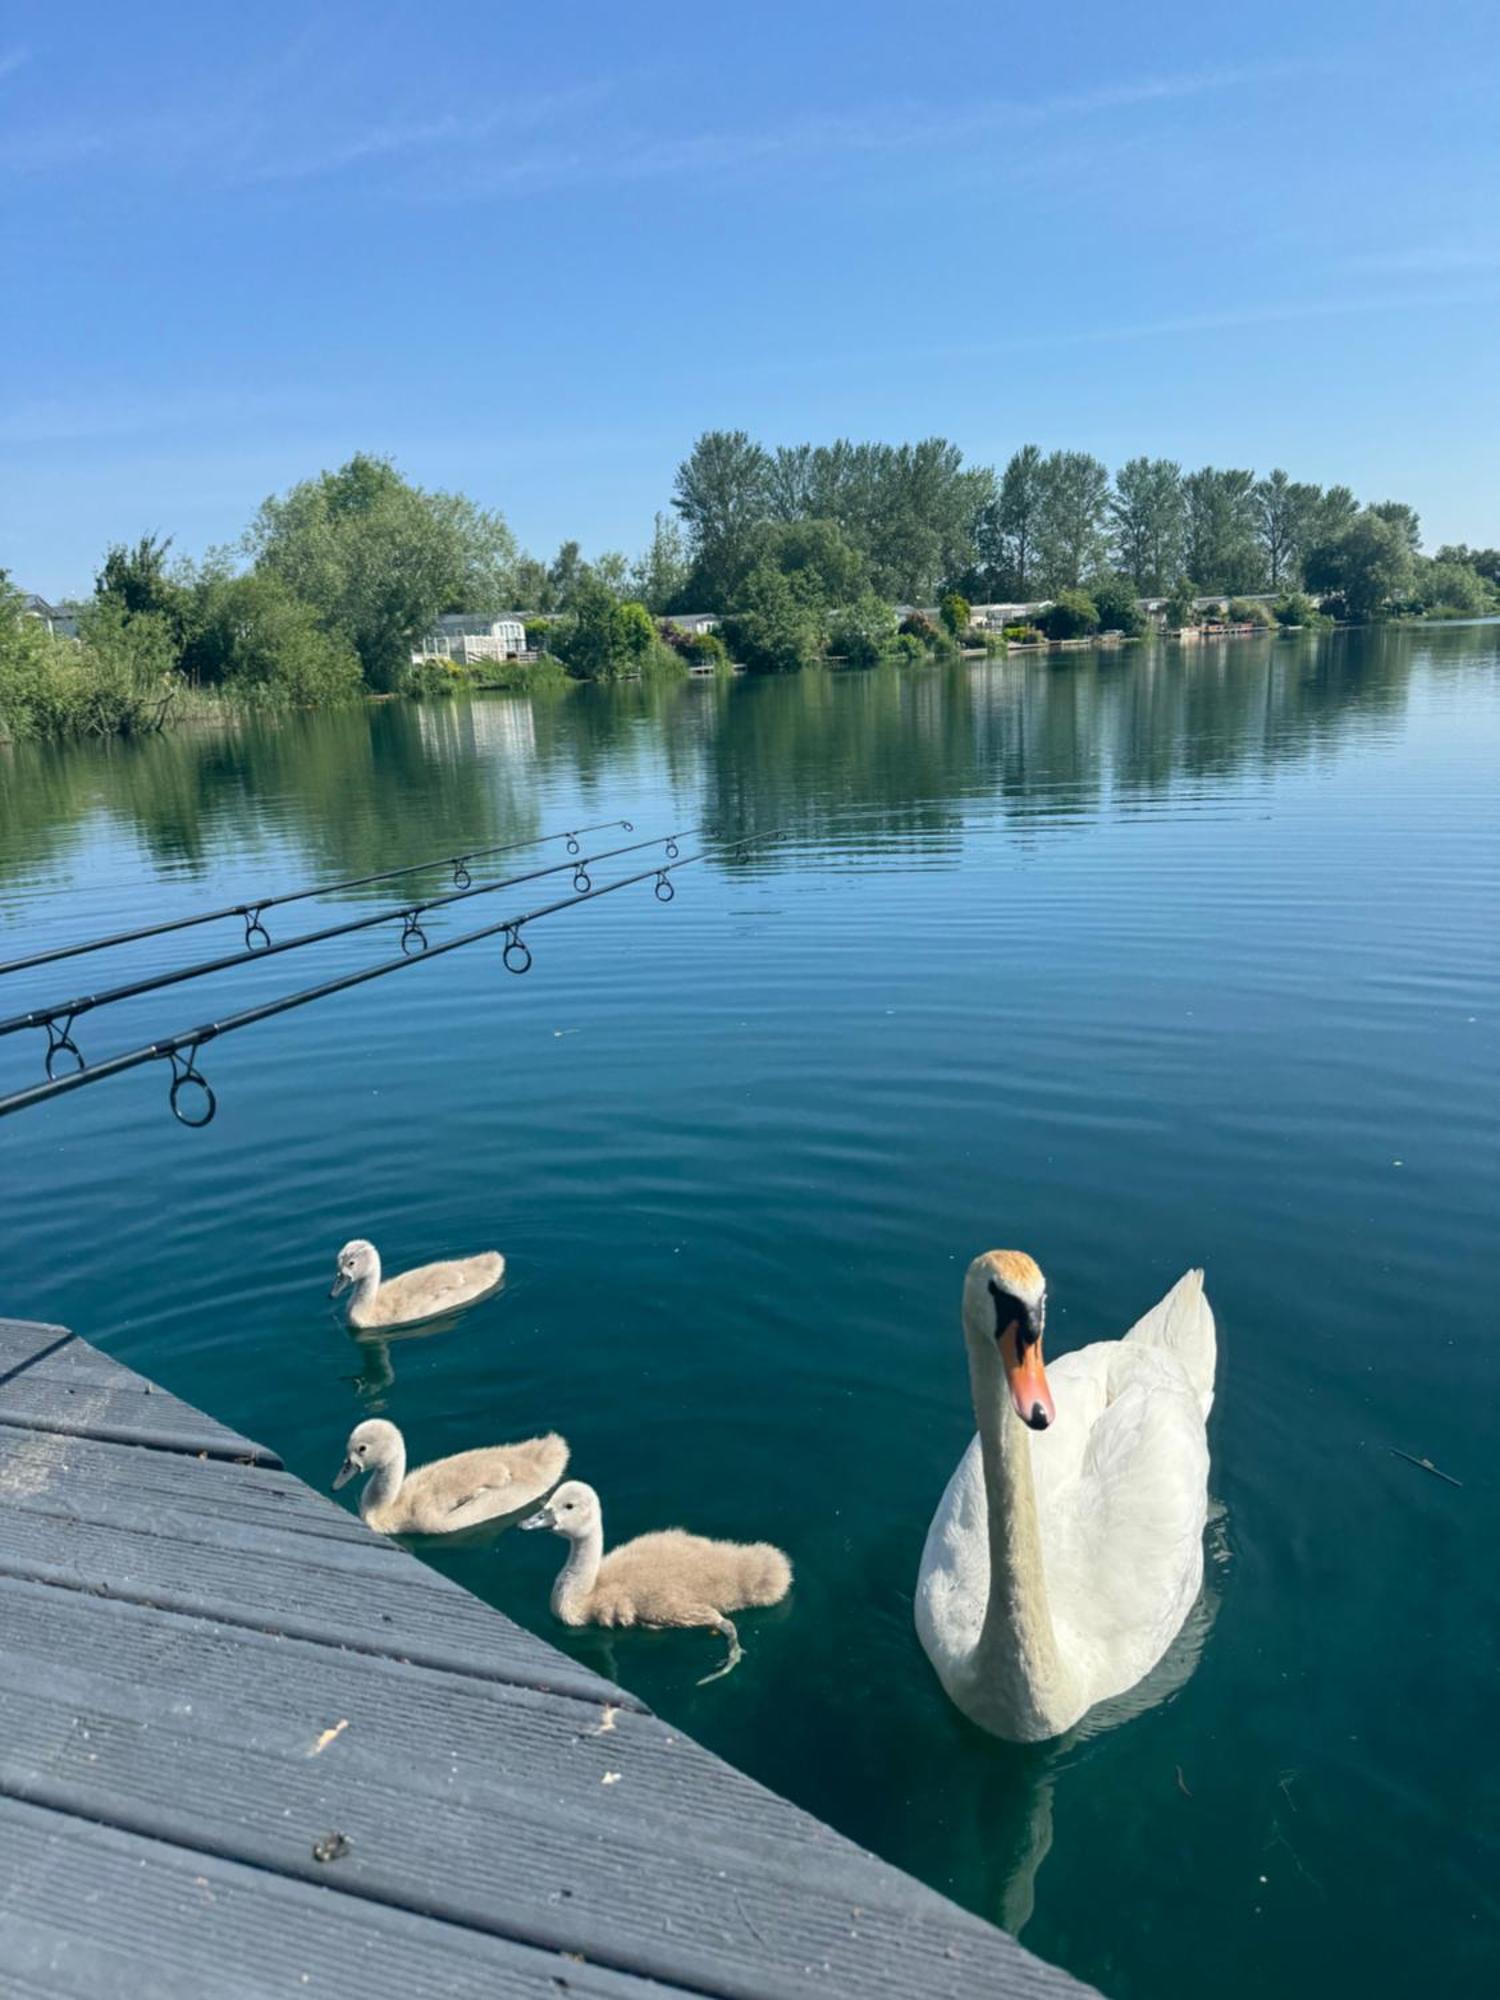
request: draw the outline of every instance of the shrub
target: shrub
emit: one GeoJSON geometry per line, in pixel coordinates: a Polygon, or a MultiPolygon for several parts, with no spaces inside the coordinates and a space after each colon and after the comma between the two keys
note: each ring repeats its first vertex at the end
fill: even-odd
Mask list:
{"type": "Polygon", "coordinates": [[[1284,628],[1313,627],[1330,622],[1322,615],[1313,599],[1304,593],[1296,592],[1287,592],[1276,601],[1272,608],[1272,614],[1278,626],[1284,628]]]}
{"type": "Polygon", "coordinates": [[[1268,630],[1276,622],[1270,608],[1261,602],[1243,598],[1230,599],[1227,611],[1228,621],[1235,624],[1250,624],[1268,630]]]}
{"type": "Polygon", "coordinates": [[[1190,581],[1184,578],[1177,581],[1167,599],[1164,608],[1164,621],[1168,628],[1179,630],[1193,625],[1198,621],[1193,601],[1195,593],[1190,581]]]}
{"type": "Polygon", "coordinates": [[[933,654],[918,635],[903,628],[890,643],[887,657],[897,665],[908,666],[927,665],[933,654]]]}
{"type": "Polygon", "coordinates": [[[897,636],[896,618],[893,608],[872,592],[866,590],[850,606],[835,615],[829,637],[829,652],[855,667],[870,667],[878,662],[897,636]]]}
{"type": "Polygon", "coordinates": [[[971,605],[958,591],[950,591],[943,597],[939,606],[939,616],[945,629],[955,642],[961,641],[971,623],[971,605]]]}
{"type": "Polygon", "coordinates": [[[796,579],[764,562],[752,570],[738,593],[735,612],[724,621],[730,649],[750,670],[757,672],[792,672],[817,664],[823,655],[825,636],[823,611],[796,579]]]}
{"type": "Polygon", "coordinates": [[[451,697],[467,684],[468,676],[459,664],[443,657],[429,657],[411,663],[402,691],[415,698],[451,697]]]}
{"type": "Polygon", "coordinates": [[[694,667],[709,666],[717,673],[727,672],[730,664],[728,650],[717,631],[685,632],[669,619],[663,619],[656,625],[659,641],[680,661],[694,667]]]}
{"type": "Polygon", "coordinates": [[[1035,644],[1044,642],[1046,635],[1038,626],[1023,622],[1006,625],[1002,631],[1002,638],[1010,644],[1023,645],[1035,644]]]}
{"type": "Polygon", "coordinates": [[[1091,581],[1087,592],[1093,600],[1101,630],[1121,632],[1129,637],[1139,636],[1145,626],[1145,619],[1138,606],[1135,586],[1129,578],[1112,573],[1106,573],[1091,581]]]}
{"type": "Polygon", "coordinates": [[[536,659],[523,661],[511,659],[487,666],[486,685],[492,688],[518,692],[528,692],[538,689],[565,686],[568,677],[562,662],[550,653],[540,653],[536,659]]]}
{"type": "Polygon", "coordinates": [[[1048,638],[1054,640],[1082,637],[1097,630],[1099,622],[1098,610],[1092,598],[1081,590],[1063,590],[1040,616],[1039,622],[1048,638]]]}
{"type": "Polygon", "coordinates": [[[899,627],[900,634],[916,638],[922,646],[930,648],[940,640],[941,630],[923,611],[913,609],[903,618],[899,627]]]}

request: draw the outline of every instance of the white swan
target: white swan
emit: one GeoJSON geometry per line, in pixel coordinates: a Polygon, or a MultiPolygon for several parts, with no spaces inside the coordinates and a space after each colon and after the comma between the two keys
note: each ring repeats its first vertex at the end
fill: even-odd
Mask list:
{"type": "Polygon", "coordinates": [[[407,1326],[454,1311],[489,1294],[501,1283],[505,1268],[504,1256],[494,1251],[423,1266],[382,1282],[381,1261],[373,1243],[357,1238],[346,1244],[338,1254],[335,1279],[329,1297],[337,1297],[352,1284],[354,1288],[347,1311],[347,1323],[356,1329],[407,1326]]]}
{"type": "Polygon", "coordinates": [[[786,1597],[793,1581],[792,1564],[783,1551],[768,1543],[746,1544],[702,1537],[675,1528],[641,1535],[604,1553],[601,1503],[595,1489],[575,1479],[559,1487],[545,1507],[519,1525],[524,1529],[549,1529],[569,1540],[569,1554],[551,1592],[553,1615],[569,1626],[676,1628],[708,1627],[728,1641],[726,1662],[699,1681],[701,1686],[730,1672],[744,1655],[729,1611],[774,1604],[786,1597]]]}
{"type": "Polygon", "coordinates": [[[980,1727],[1011,1741],[1038,1742],[1067,1731],[1092,1706],[1127,1691],[1161,1659],[1201,1590],[1209,1460],[1205,1424],[1212,1401],[1216,1353],[1214,1323],[1199,1270],[1190,1270],[1122,1340],[1096,1343],[1061,1358],[1047,1377],[1041,1364],[1046,1284],[1036,1264],[1021,1252],[995,1251],[974,1260],[964,1282],[963,1321],[978,1434],[960,1461],[934,1516],[923,1553],[914,1608],[919,1638],[951,1700],[980,1727]]]}
{"type": "Polygon", "coordinates": [[[531,1505],[562,1478],[570,1452],[564,1438],[552,1433],[510,1445],[473,1449],[407,1471],[405,1442],[397,1426],[383,1419],[369,1419],[356,1426],[349,1436],[344,1461],[332,1484],[336,1490],[355,1477],[370,1474],[358,1500],[362,1520],[379,1532],[429,1534],[455,1532],[531,1505]]]}

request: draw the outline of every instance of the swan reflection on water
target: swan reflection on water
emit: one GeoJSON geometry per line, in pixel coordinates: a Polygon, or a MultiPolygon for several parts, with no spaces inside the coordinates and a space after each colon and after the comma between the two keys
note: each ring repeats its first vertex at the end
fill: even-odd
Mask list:
{"type": "Polygon", "coordinates": [[[1018,1938],[1035,1911],[1038,1874],[1053,1845],[1057,1787],[1081,1747],[1143,1717],[1177,1697],[1196,1672],[1221,1607],[1230,1559],[1227,1512],[1213,1501],[1204,1540],[1204,1585],[1175,1640],[1155,1667],[1131,1689],[1094,1707],[1066,1734],[1041,1745],[1004,1745],[968,1722],[959,1722],[976,1756],[990,1759],[994,1784],[971,1790],[972,1851],[989,1856],[988,1879],[979,1886],[981,1912],[1018,1938]]]}

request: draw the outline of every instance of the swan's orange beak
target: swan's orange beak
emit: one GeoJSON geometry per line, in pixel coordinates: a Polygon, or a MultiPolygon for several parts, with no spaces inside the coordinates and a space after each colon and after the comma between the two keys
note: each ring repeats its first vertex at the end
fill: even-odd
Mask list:
{"type": "Polygon", "coordinates": [[[1002,1338],[1001,1347],[1007,1382],[1014,1407],[1020,1420],[1033,1430],[1044,1430],[1056,1419],[1055,1407],[1043,1364],[1041,1335],[1037,1330],[1021,1347],[1019,1324],[1007,1328],[1002,1338]]]}

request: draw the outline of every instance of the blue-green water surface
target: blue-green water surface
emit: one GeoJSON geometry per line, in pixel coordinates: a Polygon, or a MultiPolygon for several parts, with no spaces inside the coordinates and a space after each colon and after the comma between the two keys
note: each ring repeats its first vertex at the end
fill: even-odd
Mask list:
{"type": "MultiPolygon", "coordinates": [[[[702,1634],[564,1634],[546,1611],[558,1543],[494,1529],[424,1552],[467,1586],[626,1684],[731,1760],[1123,2000],[1491,1993],[1500,1949],[1497,1212],[1500,1207],[1500,627],[1482,625],[871,673],[386,707],[125,745],[0,752],[0,956],[229,900],[607,817],[788,836],[746,857],[686,870],[668,907],[644,885],[534,928],[531,975],[507,976],[492,945],[463,951],[217,1043],[202,1058],[222,1108],[202,1133],[172,1123],[160,1064],[0,1123],[0,1312],[63,1321],[328,1483],[352,1421],[382,1410],[422,1457],[557,1426],[619,1536],[668,1523],[783,1542],[798,1566],[791,1600],[743,1620],[745,1664],[700,1689],[718,1643],[702,1634]],[[1116,1727],[1028,1751],[988,1741],[949,1709],[913,1637],[910,1600],[926,1523],[972,1427],[956,1304],[966,1260],[993,1245],[1028,1248],[1049,1272],[1051,1351],[1120,1331],[1190,1263],[1204,1263],[1221,1330],[1209,1592],[1158,1702],[1116,1727]],[[337,1246],[367,1233],[395,1267],[495,1245],[511,1260],[505,1290],[447,1331],[381,1346],[355,1343],[325,1300],[337,1246]],[[1393,1454],[1430,1458],[1457,1487],[1393,1454]]],[[[386,929],[100,1011],[77,1030],[94,1058],[387,955],[386,929]]],[[[0,982],[3,1013],[234,946],[225,924],[0,982]]],[[[549,883],[433,920],[433,939],[567,892],[549,883]]],[[[34,1080],[42,1047],[35,1033],[0,1041],[0,1090],[34,1080]]],[[[279,914],[278,936],[376,903],[374,890],[279,914]]]]}

